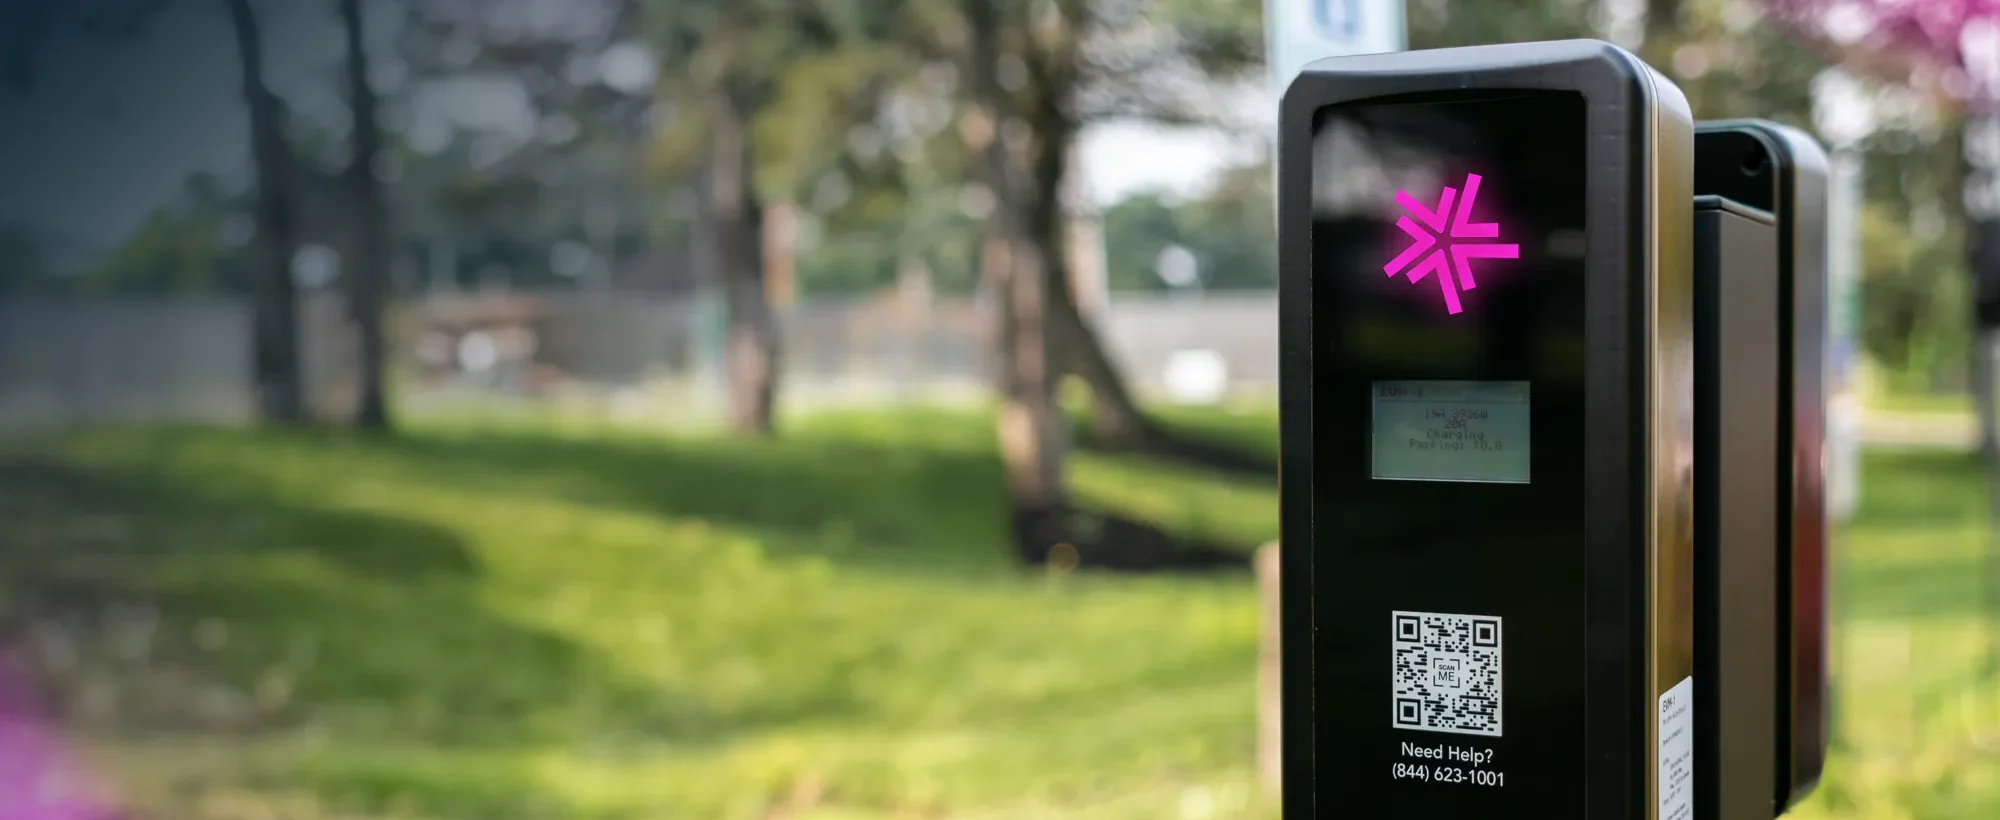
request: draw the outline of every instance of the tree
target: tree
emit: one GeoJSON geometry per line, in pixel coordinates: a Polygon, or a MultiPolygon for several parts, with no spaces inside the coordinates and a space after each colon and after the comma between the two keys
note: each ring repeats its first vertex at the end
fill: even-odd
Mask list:
{"type": "Polygon", "coordinates": [[[221,294],[239,294],[246,291],[240,269],[241,254],[228,246],[223,225],[240,205],[222,192],[216,179],[199,172],[190,176],[176,200],[154,211],[141,226],[100,263],[70,278],[75,290],[95,294],[136,294],[152,296],[221,294]]]}
{"type": "MultiPolygon", "coordinates": [[[[1866,0],[1837,4],[1842,17],[1832,15],[1837,5],[1827,0],[1766,0],[1782,21],[1849,65],[1855,74],[1929,88],[1935,100],[1961,106],[1960,130],[1941,142],[1958,149],[1943,156],[1961,184],[1955,192],[1959,208],[1967,241],[1962,252],[1973,279],[1970,317],[1977,328],[1969,368],[1979,422],[1981,455],[1991,476],[1989,515],[2000,516],[2000,420],[1996,420],[1996,344],[2000,344],[2000,5],[1988,0],[1936,0],[1924,4],[1866,0]],[[1827,24],[1845,18],[1847,29],[1827,24]]],[[[1989,622],[2000,605],[2000,545],[1988,540],[1984,588],[1989,622]]],[[[2000,669],[2000,629],[1989,628],[1984,672],[2000,669]]]]}
{"type": "Polygon", "coordinates": [[[1185,205],[1178,205],[1159,193],[1143,192],[1125,198],[1107,209],[1104,215],[1104,229],[1108,287],[1115,291],[1162,291],[1168,288],[1155,269],[1160,252],[1173,245],[1188,246],[1191,242],[1182,224],[1185,205]]]}
{"type": "Polygon", "coordinates": [[[293,155],[284,133],[282,105],[263,77],[263,42],[250,0],[225,0],[234,31],[254,167],[255,204],[253,209],[255,274],[252,278],[254,367],[260,411],[266,422],[298,422],[304,416],[304,388],[299,360],[298,305],[290,264],[297,251],[296,196],[292,183],[293,155]]]}
{"type": "MultiPolygon", "coordinates": [[[[243,98],[248,110],[257,198],[253,212],[257,261],[253,284],[253,366],[260,412],[266,422],[291,423],[304,418],[303,385],[299,361],[297,306],[289,266],[296,247],[295,196],[289,174],[294,162],[284,136],[282,104],[269,89],[263,75],[263,42],[255,15],[247,0],[223,0],[235,35],[243,98]]],[[[167,0],[97,0],[69,5],[55,0],[32,0],[5,8],[14,19],[0,29],[0,79],[16,91],[33,87],[37,72],[36,57],[42,44],[59,33],[60,12],[77,13],[83,34],[103,40],[118,41],[136,37],[167,4],[167,0]]]]}
{"type": "Polygon", "coordinates": [[[997,202],[987,219],[983,276],[997,307],[996,344],[996,389],[999,396],[998,433],[1017,548],[1028,565],[1043,564],[1057,545],[1071,541],[1063,469],[1065,437],[1054,392],[1056,373],[1050,311],[1064,297],[1053,292],[1066,288],[1058,259],[1061,245],[1051,239],[1061,224],[1057,186],[1040,184],[1040,178],[1052,172],[1059,175],[1067,134],[1030,134],[1020,138],[1006,132],[1015,105],[1007,86],[1001,44],[1006,35],[1002,4],[991,0],[967,0],[964,9],[968,42],[965,54],[971,104],[965,140],[978,157],[978,176],[997,202]]]}
{"type": "MultiPolygon", "coordinates": [[[[1906,85],[1944,106],[1959,108],[1958,129],[1937,142],[1957,150],[1937,153],[1947,166],[1927,170],[1950,181],[1933,187],[1942,200],[1955,200],[1965,239],[1962,259],[1973,276],[1970,316],[1978,329],[1969,366],[1980,418],[1981,450],[1990,457],[2000,455],[2000,425],[1995,418],[1995,343],[2000,331],[2000,194],[2000,64],[1994,56],[2000,41],[2000,5],[1984,0],[1942,0],[1926,3],[1901,3],[1884,0],[1838,3],[1821,0],[1765,0],[1775,17],[1858,76],[1906,85]]],[[[1884,317],[1870,316],[1864,327],[1879,324],[1884,317]]],[[[1906,186],[1911,180],[1905,175],[1894,182],[1906,186]]]]}
{"type": "Polygon", "coordinates": [[[703,182],[699,198],[709,252],[702,257],[712,265],[707,284],[720,286],[727,313],[724,365],[728,376],[730,424],[740,432],[767,436],[775,430],[775,405],[781,356],[780,330],[766,290],[763,238],[765,195],[758,185],[762,159],[756,125],[778,93],[783,77],[825,23],[810,16],[818,4],[807,4],[808,17],[794,21],[787,5],[767,0],[706,0],[649,8],[647,28],[658,50],[680,69],[663,75],[662,96],[673,103],[675,115],[654,141],[656,169],[673,176],[693,170],[703,182]]]}
{"type": "Polygon", "coordinates": [[[965,20],[991,23],[984,31],[968,25],[972,38],[993,37],[995,66],[969,66],[969,70],[993,75],[992,126],[1003,141],[1015,143],[1028,154],[1020,184],[993,189],[1002,211],[1022,220],[1019,227],[1039,247],[1050,344],[1057,369],[1088,384],[1092,397],[1092,443],[1109,448],[1147,451],[1228,466],[1268,470],[1266,460],[1173,435],[1140,411],[1119,368],[1077,306],[1067,253],[1069,222],[1064,193],[1076,141],[1086,127],[1099,122],[1136,119],[1179,124],[1215,124],[1230,83],[1260,80],[1262,49],[1261,19],[1254,4],[1199,0],[1148,3],[1137,0],[965,0],[960,11],[965,20]]]}
{"type": "Polygon", "coordinates": [[[658,224],[660,185],[631,172],[643,163],[657,69],[641,40],[641,4],[632,0],[569,0],[559,16],[531,12],[543,0],[496,0],[475,4],[428,0],[410,5],[394,57],[408,70],[401,97],[385,97],[385,116],[420,110],[427,95],[462,82],[488,84],[500,79],[522,93],[538,124],[533,134],[453,128],[454,137],[440,145],[389,144],[402,171],[392,191],[397,242],[423,247],[445,282],[457,268],[479,267],[475,260],[509,258],[510,283],[541,287],[563,284],[611,288],[618,253],[635,240],[676,233],[681,226],[658,224]],[[543,262],[558,243],[581,242],[590,250],[583,270],[566,267],[552,281],[543,262]]]}
{"type": "MultiPolygon", "coordinates": [[[[711,220],[728,319],[725,359],[730,385],[730,409],[733,426],[740,431],[766,435],[774,431],[775,402],[781,355],[781,338],[767,293],[764,247],[764,203],[757,188],[757,159],[751,131],[759,94],[746,83],[726,82],[710,93],[707,103],[710,127],[706,174],[708,215],[711,220]]],[[[723,37],[734,37],[733,24],[724,24],[723,37]]]]}
{"type": "Polygon", "coordinates": [[[959,0],[954,15],[938,14],[917,47],[925,59],[953,59],[966,79],[959,134],[974,156],[974,177],[994,200],[986,221],[985,284],[996,308],[996,387],[1000,402],[998,431],[1019,549],[1026,563],[1040,563],[1059,544],[1074,543],[1062,475],[1067,432],[1053,393],[1057,377],[1072,373],[1091,387],[1093,440],[1102,445],[1165,450],[1172,437],[1139,410],[1116,365],[1077,306],[1067,257],[1070,202],[1064,197],[1077,137],[1093,121],[1138,118],[1187,123],[1209,121],[1213,102],[1185,89],[1209,87],[1260,65],[1261,33],[1255,7],[1192,0],[1155,4],[1118,0],[959,0]]]}
{"type": "Polygon", "coordinates": [[[1613,3],[1578,0],[1492,0],[1487,2],[1407,2],[1408,46],[1414,50],[1504,42],[1532,41],[1578,37],[1612,37],[1605,20],[1594,19],[1613,7],[1613,3]]]}
{"type": "Polygon", "coordinates": [[[725,355],[731,425],[740,432],[766,436],[774,431],[776,386],[781,354],[778,327],[766,294],[762,250],[762,200],[757,189],[758,150],[753,140],[753,121],[773,95],[774,76],[792,52],[792,31],[771,2],[724,1],[689,3],[654,10],[649,28],[659,49],[683,68],[679,82],[667,82],[666,95],[676,103],[676,117],[661,134],[656,155],[670,174],[696,167],[704,183],[700,197],[710,251],[704,258],[715,266],[707,281],[721,288],[727,312],[725,355]]]}
{"type": "Polygon", "coordinates": [[[695,170],[704,178],[703,207],[715,248],[714,259],[728,311],[727,352],[733,424],[741,431],[764,435],[772,431],[781,348],[776,317],[767,292],[764,219],[767,208],[789,208],[804,183],[844,156],[845,142],[826,138],[872,116],[876,92],[901,63],[887,33],[902,23],[895,3],[878,0],[705,0],[647,6],[647,28],[659,53],[677,68],[663,73],[658,95],[674,112],[654,141],[656,169],[672,175],[695,170]]]}
{"type": "Polygon", "coordinates": [[[1277,262],[1272,166],[1266,160],[1224,170],[1213,189],[1203,197],[1187,201],[1174,201],[1155,193],[1138,193],[1112,206],[1105,214],[1105,244],[1112,289],[1162,292],[1172,286],[1160,278],[1157,265],[1161,252],[1174,244],[1188,249],[1198,262],[1199,287],[1204,291],[1269,290],[1275,285],[1277,262]]]}
{"type": "Polygon", "coordinates": [[[353,422],[358,429],[386,430],[390,424],[384,389],[386,356],[384,317],[389,262],[387,210],[378,175],[382,152],[382,133],[378,119],[379,99],[370,81],[370,63],[365,41],[366,31],[361,0],[338,0],[346,49],[345,78],[350,109],[352,150],[344,178],[350,237],[348,291],[350,312],[360,337],[359,402],[353,422]]]}

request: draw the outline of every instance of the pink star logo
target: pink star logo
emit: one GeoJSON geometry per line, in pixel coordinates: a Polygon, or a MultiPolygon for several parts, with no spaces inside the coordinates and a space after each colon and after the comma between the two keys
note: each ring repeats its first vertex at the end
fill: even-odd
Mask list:
{"type": "Polygon", "coordinates": [[[1492,239],[1498,237],[1498,225],[1492,222],[1476,223],[1471,221],[1471,210],[1478,194],[1481,175],[1467,174],[1464,197],[1458,200],[1448,239],[1440,246],[1439,238],[1445,234],[1445,222],[1458,194],[1457,188],[1444,187],[1435,209],[1427,208],[1405,191],[1398,191],[1394,198],[1409,214],[1398,219],[1397,226],[1415,240],[1382,269],[1392,278],[1407,268],[1410,281],[1414,283],[1433,273],[1439,285],[1449,314],[1462,313],[1459,292],[1477,287],[1468,261],[1477,258],[1518,258],[1518,244],[1485,242],[1462,242],[1457,240],[1492,239]],[[1421,256],[1422,261],[1410,267],[1421,256]]]}

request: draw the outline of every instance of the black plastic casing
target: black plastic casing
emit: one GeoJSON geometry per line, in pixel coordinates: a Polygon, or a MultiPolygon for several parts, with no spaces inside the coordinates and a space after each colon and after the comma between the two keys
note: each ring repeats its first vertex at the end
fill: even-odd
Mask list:
{"type": "Polygon", "coordinates": [[[1781,338],[1778,233],[1773,215],[1714,195],[1695,197],[1696,466],[1696,820],[1743,820],[1776,816],[1779,676],[1780,589],[1779,528],[1785,448],[1779,447],[1781,338]]]}
{"type": "Polygon", "coordinates": [[[1829,527],[1824,478],[1828,354],[1827,202],[1828,158],[1816,140],[1798,129],[1759,119],[1704,122],[1696,126],[1696,194],[1723,197],[1771,216],[1775,229],[1778,350],[1774,450],[1777,490],[1774,552],[1776,589],[1775,679],[1772,816],[1781,814],[1813,791],[1823,772],[1829,729],[1828,648],[1829,641],[1828,574],[1829,527]]]}
{"type": "Polygon", "coordinates": [[[1628,52],[1599,41],[1578,40],[1358,56],[1315,61],[1290,85],[1281,105],[1279,149],[1282,593],[1284,812],[1292,817],[1413,817],[1658,818],[1661,695],[1694,675],[1693,443],[1692,121],[1681,91],[1628,52]],[[1585,188],[1581,275],[1574,282],[1479,285],[1490,308],[1523,287],[1575,328],[1550,334],[1492,312],[1468,321],[1481,345],[1511,346],[1511,329],[1549,342],[1530,352],[1447,354],[1407,374],[1370,359],[1344,297],[1364,292],[1316,262],[1313,196],[1315,123],[1331,106],[1446,103],[1513,92],[1581,94],[1587,132],[1580,141],[1585,188]],[[1392,730],[1388,699],[1390,610],[1478,612],[1531,602],[1545,585],[1575,590],[1575,607],[1539,609],[1507,622],[1508,735],[1478,740],[1516,773],[1501,789],[1394,781],[1388,771],[1400,741],[1431,743],[1453,739],[1392,730]],[[1534,387],[1534,481],[1524,485],[1384,487],[1368,481],[1366,380],[1379,377],[1541,379],[1551,373],[1552,390],[1534,387]],[[1473,510],[1504,512],[1517,496],[1524,502],[1506,521],[1507,549],[1480,551],[1467,529],[1440,522],[1473,510]],[[1547,553],[1531,537],[1536,526],[1548,529],[1547,553]],[[1452,543],[1424,543],[1431,532],[1449,532],[1452,543]]]}

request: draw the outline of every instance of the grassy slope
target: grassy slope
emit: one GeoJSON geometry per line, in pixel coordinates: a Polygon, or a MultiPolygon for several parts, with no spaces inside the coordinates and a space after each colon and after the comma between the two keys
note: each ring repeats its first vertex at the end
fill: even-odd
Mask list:
{"type": "MultiPolygon", "coordinates": [[[[118,688],[115,710],[98,702],[102,756],[145,803],[193,812],[203,801],[292,799],[328,810],[467,816],[757,817],[773,805],[815,806],[806,816],[1040,816],[1047,807],[1112,818],[1170,816],[1185,798],[1230,809],[1250,804],[1255,595],[1246,577],[1197,580],[1024,576],[1008,564],[988,425],[964,416],[909,416],[829,419],[773,444],[443,429],[378,443],[339,435],[176,431],[83,435],[51,448],[54,461],[14,458],[3,497],[12,590],[67,592],[25,607],[93,616],[85,655],[65,689],[118,688]],[[142,658],[113,652],[143,601],[158,601],[163,616],[142,658]]],[[[1265,493],[1205,486],[1181,474],[1081,460],[1076,469],[1085,497],[1245,541],[1272,536],[1273,500],[1265,493]]]]}
{"type": "MultiPolygon", "coordinates": [[[[339,435],[177,431],[99,433],[36,446],[0,463],[0,536],[9,609],[45,613],[40,644],[82,647],[62,674],[102,764],[144,804],[181,816],[261,817],[248,806],[287,805],[300,813],[479,817],[1124,818],[1271,816],[1250,796],[1255,595],[1248,578],[1162,579],[1022,575],[1006,562],[989,425],[974,416],[912,413],[818,418],[775,444],[526,429],[437,428],[378,443],[339,435]]],[[[1968,741],[1996,724],[1992,680],[1970,701],[1980,506],[1970,465],[1943,457],[1880,456],[1869,462],[1869,507],[1848,543],[1850,638],[1843,661],[1854,685],[1843,702],[1859,752],[1841,755],[1807,818],[1979,818],[2000,804],[2000,771],[1968,741]]],[[[1084,498],[1174,528],[1249,544],[1275,535],[1272,491],[1122,459],[1080,458],[1071,473],[1084,498]]],[[[1195,420],[1249,440],[1271,440],[1268,418],[1195,420]]]]}

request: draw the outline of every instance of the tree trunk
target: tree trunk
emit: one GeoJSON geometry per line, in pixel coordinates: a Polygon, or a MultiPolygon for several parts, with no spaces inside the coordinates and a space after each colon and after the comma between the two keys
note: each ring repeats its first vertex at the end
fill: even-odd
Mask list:
{"type": "Polygon", "coordinates": [[[1006,475],[1017,548],[1025,565],[1044,565],[1057,545],[1069,542],[1063,468],[1065,443],[1064,422],[1054,396],[1054,369],[1049,341],[1046,285],[1039,248],[1009,225],[993,223],[1013,221],[996,213],[989,219],[986,263],[998,310],[996,338],[999,446],[1006,475]]]}
{"type": "Polygon", "coordinates": [[[1025,194],[1032,205],[1028,227],[1029,239],[1039,247],[1045,279],[1048,331],[1059,373],[1082,379],[1092,394],[1092,443],[1103,448],[1135,450],[1150,449],[1161,445],[1161,432],[1137,405],[1120,370],[1077,304],[1068,248],[1068,215],[1064,207],[1064,186],[1071,173],[1069,162],[1078,130],[1058,103],[1054,90],[1044,90],[1046,98],[1035,108],[1032,129],[1042,143],[1029,176],[1033,189],[1025,194]]]}
{"type": "Polygon", "coordinates": [[[1143,453],[1218,470],[1260,476],[1276,473],[1274,460],[1225,444],[1177,435],[1155,422],[1137,404],[1120,369],[1077,304],[1066,255],[1067,216],[1060,202],[1060,189],[1068,172],[1065,147],[1074,137],[1075,130],[1057,112],[1045,111],[1038,132],[1058,141],[1058,147],[1047,147],[1037,157],[1031,178],[1034,186],[1028,200],[1032,205],[1028,231],[1032,242],[1041,250],[1047,315],[1045,320],[1058,375],[1072,375],[1085,381],[1092,395],[1090,444],[1099,449],[1143,453]]]}
{"type": "MultiPolygon", "coordinates": [[[[1034,226],[1043,210],[1057,206],[1035,199],[1041,186],[1019,182],[1023,170],[998,133],[1009,107],[1007,93],[998,79],[1000,24],[996,0],[966,0],[965,11],[970,26],[968,60],[979,115],[986,124],[984,144],[972,146],[980,153],[979,174],[996,199],[996,206],[986,222],[984,277],[996,305],[995,372],[998,397],[998,435],[1017,550],[1025,565],[1046,564],[1052,552],[1069,541],[1063,470],[1065,438],[1063,421],[1054,397],[1055,366],[1050,331],[1051,288],[1052,257],[1036,236],[1034,226]]],[[[1052,150],[1046,139],[1036,150],[1052,150]]]]}
{"type": "Polygon", "coordinates": [[[350,164],[345,172],[351,235],[348,271],[351,314],[359,337],[359,400],[354,421],[356,428],[385,431],[389,426],[384,384],[386,352],[385,347],[384,308],[388,259],[386,251],[387,218],[386,206],[375,170],[381,153],[381,133],[377,117],[378,99],[369,82],[369,62],[365,45],[365,31],[360,0],[340,0],[339,7],[345,30],[346,74],[351,112],[353,149],[350,164]]]}
{"type": "Polygon", "coordinates": [[[298,305],[290,266],[297,247],[296,215],[292,178],[292,157],[282,127],[280,103],[267,87],[262,72],[262,39],[249,0],[225,0],[234,27],[253,152],[256,191],[254,219],[256,231],[251,282],[253,313],[253,369],[260,415],[266,422],[295,423],[304,419],[304,401],[298,345],[298,305]]]}
{"type": "Polygon", "coordinates": [[[754,160],[750,143],[748,108],[734,95],[722,92],[715,99],[711,201],[723,289],[728,312],[725,352],[729,387],[731,425],[739,432],[765,436],[774,432],[774,411],[779,353],[779,335],[775,317],[767,298],[764,266],[762,206],[755,191],[754,160]]]}
{"type": "Polygon", "coordinates": [[[1093,444],[1108,449],[1134,451],[1156,449],[1162,445],[1162,431],[1137,405],[1120,370],[1110,357],[1100,338],[1065,291],[1063,296],[1052,296],[1050,305],[1052,329],[1061,352],[1063,371],[1084,381],[1092,394],[1091,439],[1093,444]]]}

